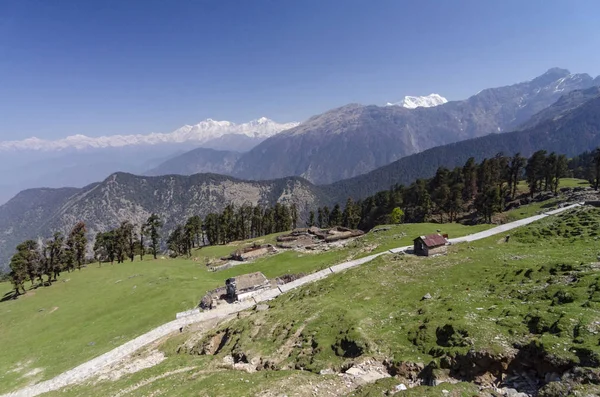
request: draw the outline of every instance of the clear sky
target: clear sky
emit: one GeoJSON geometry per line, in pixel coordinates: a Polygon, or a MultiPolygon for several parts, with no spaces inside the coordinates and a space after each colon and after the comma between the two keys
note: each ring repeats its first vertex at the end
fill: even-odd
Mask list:
{"type": "Polygon", "coordinates": [[[0,140],[21,139],[28,137],[56,138],[79,133],[91,135],[168,132],[184,124],[192,124],[208,118],[241,122],[264,116],[280,121],[302,121],[310,116],[347,103],[379,104],[399,100],[405,95],[424,95],[435,92],[452,99],[463,99],[487,87],[505,85],[532,78],[555,66],[596,75],[600,73],[600,0],[506,0],[438,1],[368,0],[135,0],[57,1],[4,0],[0,2],[0,140]]]}

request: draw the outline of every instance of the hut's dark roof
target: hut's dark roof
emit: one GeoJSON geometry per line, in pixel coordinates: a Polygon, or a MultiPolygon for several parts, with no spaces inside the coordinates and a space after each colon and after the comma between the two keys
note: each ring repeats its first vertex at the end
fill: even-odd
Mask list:
{"type": "Polygon", "coordinates": [[[432,234],[424,236],[421,236],[414,240],[421,240],[428,248],[432,248],[442,246],[446,244],[447,242],[446,238],[441,235],[436,233],[437,234],[432,234]]]}

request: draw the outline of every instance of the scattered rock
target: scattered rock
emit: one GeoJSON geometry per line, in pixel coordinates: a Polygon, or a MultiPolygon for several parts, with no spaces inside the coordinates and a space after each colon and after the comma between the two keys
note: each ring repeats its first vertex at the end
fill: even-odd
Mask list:
{"type": "Polygon", "coordinates": [[[407,390],[406,384],[405,386],[402,382],[401,384],[400,384],[396,386],[395,385],[394,391],[397,392],[407,390]]]}
{"type": "Polygon", "coordinates": [[[424,295],[421,300],[427,300],[432,299],[432,297],[430,293],[428,293],[424,295]]]}
{"type": "Polygon", "coordinates": [[[257,311],[265,311],[269,309],[269,305],[267,304],[258,304],[255,309],[257,311]]]}
{"type": "Polygon", "coordinates": [[[88,346],[93,346],[97,343],[93,342],[90,342],[89,341],[88,346]]]}
{"type": "Polygon", "coordinates": [[[232,366],[235,364],[235,360],[234,359],[231,355],[228,355],[224,357],[222,361],[223,361],[223,365],[228,366],[232,366]]]}
{"type": "Polygon", "coordinates": [[[545,378],[545,382],[548,383],[553,382],[557,382],[561,380],[561,379],[560,375],[554,372],[550,372],[552,373],[546,373],[545,378]]]}
{"type": "Polygon", "coordinates": [[[360,369],[355,367],[351,367],[353,368],[348,369],[345,373],[349,375],[355,376],[359,376],[364,374],[364,372],[360,369]]]}
{"type": "Polygon", "coordinates": [[[530,397],[527,393],[523,393],[518,391],[518,390],[511,388],[506,387],[499,390],[501,392],[503,396],[508,397],[530,397]]]}

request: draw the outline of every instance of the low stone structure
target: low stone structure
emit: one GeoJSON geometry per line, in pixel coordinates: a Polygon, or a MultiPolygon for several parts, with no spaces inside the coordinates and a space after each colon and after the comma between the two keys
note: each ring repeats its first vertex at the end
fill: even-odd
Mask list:
{"type": "Polygon", "coordinates": [[[227,279],[225,284],[227,299],[230,301],[241,301],[249,298],[254,295],[271,287],[269,280],[260,272],[256,272],[254,273],[246,274],[237,276],[227,279]]]}
{"type": "Polygon", "coordinates": [[[438,233],[417,237],[414,241],[414,252],[416,255],[427,256],[445,254],[447,253],[447,236],[444,236],[438,233]]]}
{"type": "Polygon", "coordinates": [[[249,247],[239,249],[232,253],[229,257],[220,259],[224,260],[247,261],[266,255],[275,251],[274,247],[270,244],[264,245],[256,245],[256,244],[249,247]]]}
{"type": "Polygon", "coordinates": [[[279,236],[277,239],[277,247],[287,249],[303,248],[308,249],[314,249],[320,244],[329,243],[361,236],[365,233],[360,230],[355,230],[342,227],[337,227],[326,229],[321,229],[315,226],[308,228],[296,229],[288,234],[279,236]]]}

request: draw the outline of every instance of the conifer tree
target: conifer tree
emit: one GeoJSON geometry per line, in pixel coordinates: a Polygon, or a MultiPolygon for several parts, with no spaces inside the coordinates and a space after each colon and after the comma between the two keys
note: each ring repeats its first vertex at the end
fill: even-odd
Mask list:
{"type": "Polygon", "coordinates": [[[145,230],[150,243],[150,248],[151,248],[154,259],[157,259],[157,256],[160,244],[160,229],[162,228],[163,224],[160,218],[157,214],[152,214],[148,219],[145,226],[145,230]]]}
{"type": "Polygon", "coordinates": [[[80,221],[74,226],[69,235],[68,241],[68,245],[71,249],[71,253],[74,264],[80,271],[85,261],[85,255],[87,243],[87,239],[86,235],[87,231],[85,223],[80,221]]]}

